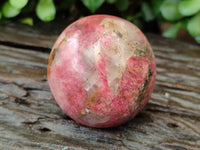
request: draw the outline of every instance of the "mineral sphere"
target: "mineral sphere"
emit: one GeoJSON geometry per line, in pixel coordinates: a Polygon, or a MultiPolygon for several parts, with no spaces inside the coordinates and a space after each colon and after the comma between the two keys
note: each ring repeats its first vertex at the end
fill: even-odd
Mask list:
{"type": "Polygon", "coordinates": [[[48,69],[48,80],[51,91],[60,108],[70,117],[81,124],[92,127],[98,127],[103,128],[116,126],[126,122],[134,117],[147,103],[153,90],[156,73],[156,69],[155,58],[151,46],[142,32],[133,24],[123,19],[114,16],[104,15],[95,15],[91,16],[85,17],[68,26],[61,34],[58,38],[53,47],[50,55],[48,69]]]}

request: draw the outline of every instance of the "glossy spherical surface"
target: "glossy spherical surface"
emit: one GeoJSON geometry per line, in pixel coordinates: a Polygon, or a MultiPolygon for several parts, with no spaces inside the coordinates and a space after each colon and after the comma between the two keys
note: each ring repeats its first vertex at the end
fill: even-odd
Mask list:
{"type": "Polygon", "coordinates": [[[83,18],[69,25],[59,36],[52,49],[49,60],[48,73],[48,81],[53,95],[58,104],[67,115],[78,122],[85,125],[93,127],[110,127],[119,125],[134,117],[146,104],[148,101],[152,92],[156,74],[156,67],[154,54],[149,43],[141,31],[133,24],[123,19],[117,17],[106,15],[95,15],[83,18]]]}

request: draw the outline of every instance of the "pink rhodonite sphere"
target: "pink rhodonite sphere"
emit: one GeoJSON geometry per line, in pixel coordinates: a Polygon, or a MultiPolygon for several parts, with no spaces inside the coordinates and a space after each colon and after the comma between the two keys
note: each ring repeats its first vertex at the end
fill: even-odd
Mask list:
{"type": "Polygon", "coordinates": [[[149,43],[141,31],[133,24],[123,19],[117,17],[106,15],[95,15],[83,18],[73,23],[66,28],[58,38],[53,47],[50,56],[48,70],[48,81],[53,95],[58,104],[67,115],[76,121],[82,124],[93,127],[110,127],[119,125],[133,118],[145,105],[148,101],[152,92],[156,74],[156,67],[154,54],[149,43]]]}

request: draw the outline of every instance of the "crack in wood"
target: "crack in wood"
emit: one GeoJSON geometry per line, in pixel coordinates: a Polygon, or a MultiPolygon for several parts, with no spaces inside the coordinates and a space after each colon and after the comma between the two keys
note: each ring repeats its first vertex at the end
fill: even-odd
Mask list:
{"type": "Polygon", "coordinates": [[[16,48],[24,49],[28,49],[41,52],[49,53],[51,50],[50,48],[38,46],[30,45],[28,45],[17,43],[12,42],[8,41],[0,41],[0,45],[11,47],[16,48]]]}

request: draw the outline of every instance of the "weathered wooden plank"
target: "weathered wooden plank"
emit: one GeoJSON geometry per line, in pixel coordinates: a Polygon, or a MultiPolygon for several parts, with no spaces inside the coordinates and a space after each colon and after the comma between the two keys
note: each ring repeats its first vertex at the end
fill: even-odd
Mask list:
{"type": "Polygon", "coordinates": [[[8,43],[14,45],[14,44],[24,46],[40,47],[41,48],[52,47],[53,44],[55,39],[56,39],[58,33],[62,31],[63,28],[62,27],[59,31],[57,30],[51,30],[49,27],[48,30],[50,32],[44,32],[47,34],[43,34],[42,28],[43,29],[45,29],[44,25],[42,25],[40,31],[38,28],[40,27],[35,27],[31,28],[22,24],[15,23],[11,23],[9,24],[5,24],[0,26],[0,42],[3,43],[8,43]]]}
{"type": "MultiPolygon", "coordinates": [[[[133,120],[121,126],[108,129],[98,129],[85,127],[75,122],[66,116],[57,105],[52,96],[47,83],[46,76],[46,71],[49,53],[40,52],[25,48],[20,48],[5,46],[3,42],[0,46],[0,140],[0,149],[51,149],[109,149],[139,149],[147,150],[152,149],[167,149],[171,150],[178,149],[200,149],[200,59],[199,46],[162,38],[154,35],[147,35],[155,52],[157,64],[157,78],[154,91],[150,101],[142,112],[133,120]]],[[[21,38],[19,42],[23,39],[25,43],[30,49],[33,44],[33,49],[42,47],[46,48],[50,48],[56,36],[49,36],[49,38],[41,38],[48,36],[32,30],[30,34],[20,33],[21,38]],[[41,35],[39,43],[34,39],[41,35]],[[35,42],[27,41],[27,37],[31,38],[35,42]]],[[[8,39],[12,35],[8,34],[4,41],[11,41],[15,39],[8,39]]],[[[27,32],[24,28],[23,32],[27,32]]]]}

